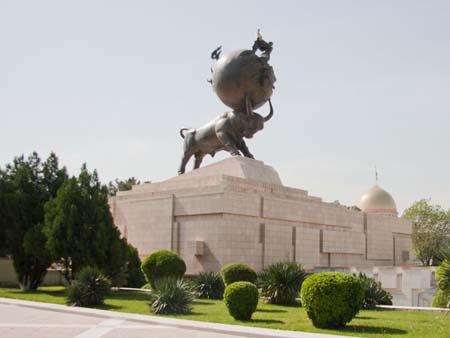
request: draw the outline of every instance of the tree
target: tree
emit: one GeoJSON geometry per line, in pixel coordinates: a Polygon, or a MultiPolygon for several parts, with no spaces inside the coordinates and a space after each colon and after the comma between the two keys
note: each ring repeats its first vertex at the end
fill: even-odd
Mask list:
{"type": "Polygon", "coordinates": [[[125,268],[127,260],[126,247],[126,241],[120,238],[120,231],[115,227],[108,203],[108,187],[101,184],[96,171],[89,172],[84,164],[78,177],[72,177],[66,181],[58,191],[56,198],[47,203],[45,209],[45,232],[47,236],[47,247],[55,259],[63,264],[66,278],[69,282],[75,279],[78,272],[85,266],[95,266],[102,270],[116,284],[121,284],[125,277],[125,268]]]}
{"type": "Polygon", "coordinates": [[[410,207],[403,212],[403,217],[411,220],[413,224],[413,230],[412,234],[413,246],[416,257],[426,266],[439,263],[439,255],[441,250],[450,243],[450,210],[445,210],[441,207],[437,205],[433,205],[427,200],[423,199],[416,202],[410,207]]]}
{"type": "Polygon", "coordinates": [[[53,152],[43,164],[37,153],[33,152],[26,160],[23,155],[15,158],[12,164],[8,164],[4,170],[0,172],[0,212],[3,231],[2,233],[7,243],[2,250],[11,255],[20,286],[24,290],[35,290],[42,280],[51,261],[49,253],[45,250],[45,237],[41,230],[44,219],[44,204],[53,197],[54,192],[58,189],[58,185],[66,179],[66,168],[59,168],[57,156],[53,152]]]}
{"type": "Polygon", "coordinates": [[[140,184],[140,181],[134,177],[130,177],[129,179],[123,180],[116,179],[114,182],[110,181],[108,185],[109,195],[111,196],[115,196],[118,191],[126,191],[131,190],[133,185],[137,185],[140,184]]]}
{"type": "Polygon", "coordinates": [[[10,236],[10,232],[14,221],[15,209],[17,204],[15,200],[16,196],[14,186],[5,176],[5,173],[0,170],[0,256],[5,256],[11,253],[10,247],[8,239],[10,236]]]}

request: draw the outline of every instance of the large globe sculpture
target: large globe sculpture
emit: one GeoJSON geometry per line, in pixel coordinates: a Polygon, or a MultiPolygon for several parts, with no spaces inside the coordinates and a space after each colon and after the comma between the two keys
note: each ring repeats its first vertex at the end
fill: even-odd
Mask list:
{"type": "Polygon", "coordinates": [[[215,64],[212,68],[212,86],[216,93],[223,103],[234,110],[245,111],[247,97],[249,98],[253,109],[259,108],[271,97],[276,79],[272,68],[268,63],[268,59],[257,55],[251,50],[237,50],[231,52],[225,53],[218,58],[215,64]]]}

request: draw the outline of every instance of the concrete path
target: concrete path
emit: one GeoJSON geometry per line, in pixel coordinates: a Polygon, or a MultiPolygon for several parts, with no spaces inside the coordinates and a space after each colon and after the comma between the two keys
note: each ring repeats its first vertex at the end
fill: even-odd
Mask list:
{"type": "Polygon", "coordinates": [[[325,338],[339,336],[288,331],[274,330],[233,325],[217,324],[150,316],[121,313],[94,309],[79,308],[60,305],[0,298],[0,337],[5,338],[105,338],[140,338],[144,337],[167,338],[220,338],[245,337],[266,338],[270,337],[289,338],[303,338],[308,337],[325,338]]]}

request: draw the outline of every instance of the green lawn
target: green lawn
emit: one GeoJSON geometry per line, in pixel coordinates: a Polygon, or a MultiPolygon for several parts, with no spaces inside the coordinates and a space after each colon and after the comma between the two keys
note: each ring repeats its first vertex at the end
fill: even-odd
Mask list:
{"type": "MultiPolygon", "coordinates": [[[[323,330],[315,328],[308,318],[303,308],[295,306],[291,307],[271,305],[260,302],[257,310],[254,314],[252,320],[248,322],[240,322],[233,319],[228,313],[222,301],[196,300],[193,305],[192,313],[187,315],[167,316],[182,319],[242,325],[276,329],[325,333],[365,337],[437,337],[441,338],[450,337],[450,315],[439,313],[413,312],[389,310],[383,310],[361,311],[358,315],[346,328],[339,330],[323,330]]],[[[112,292],[100,308],[119,312],[136,313],[150,315],[155,315],[150,312],[146,294],[142,292],[128,292],[112,292]]],[[[22,292],[17,289],[7,288],[0,288],[0,297],[28,300],[60,304],[64,304],[66,291],[63,287],[41,287],[38,292],[22,292]]]]}

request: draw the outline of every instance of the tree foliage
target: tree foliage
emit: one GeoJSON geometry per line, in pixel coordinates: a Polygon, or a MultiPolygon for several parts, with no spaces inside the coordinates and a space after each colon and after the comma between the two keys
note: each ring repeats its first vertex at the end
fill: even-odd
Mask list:
{"type": "Polygon", "coordinates": [[[58,192],[56,198],[47,203],[45,211],[45,232],[47,236],[47,247],[55,260],[61,261],[65,268],[65,276],[68,281],[72,281],[83,266],[97,266],[116,284],[121,282],[124,278],[124,269],[127,257],[127,242],[120,238],[120,233],[113,223],[108,203],[108,188],[100,182],[96,171],[90,172],[84,164],[78,177],[72,177],[66,180],[58,192]]]}
{"type": "Polygon", "coordinates": [[[449,244],[450,238],[450,210],[445,210],[439,206],[430,204],[428,200],[423,199],[416,202],[410,207],[403,212],[403,217],[411,220],[413,224],[413,231],[412,236],[414,251],[417,258],[426,266],[439,263],[439,254],[442,249],[449,244]]]}
{"type": "Polygon", "coordinates": [[[6,165],[5,169],[0,171],[0,223],[2,230],[0,234],[4,241],[0,251],[11,255],[17,276],[22,289],[34,291],[42,280],[51,261],[51,257],[45,248],[45,235],[41,232],[44,219],[44,206],[47,201],[54,197],[59,187],[65,180],[67,176],[65,167],[59,168],[58,159],[52,152],[45,162],[42,162],[38,154],[34,152],[27,159],[23,156],[16,157],[11,164],[6,165]]]}
{"type": "Polygon", "coordinates": [[[138,179],[134,177],[130,177],[129,179],[123,180],[115,179],[115,181],[114,182],[110,181],[108,185],[109,195],[111,196],[115,196],[118,191],[126,191],[131,190],[133,185],[137,185],[141,183],[138,179]]]}

